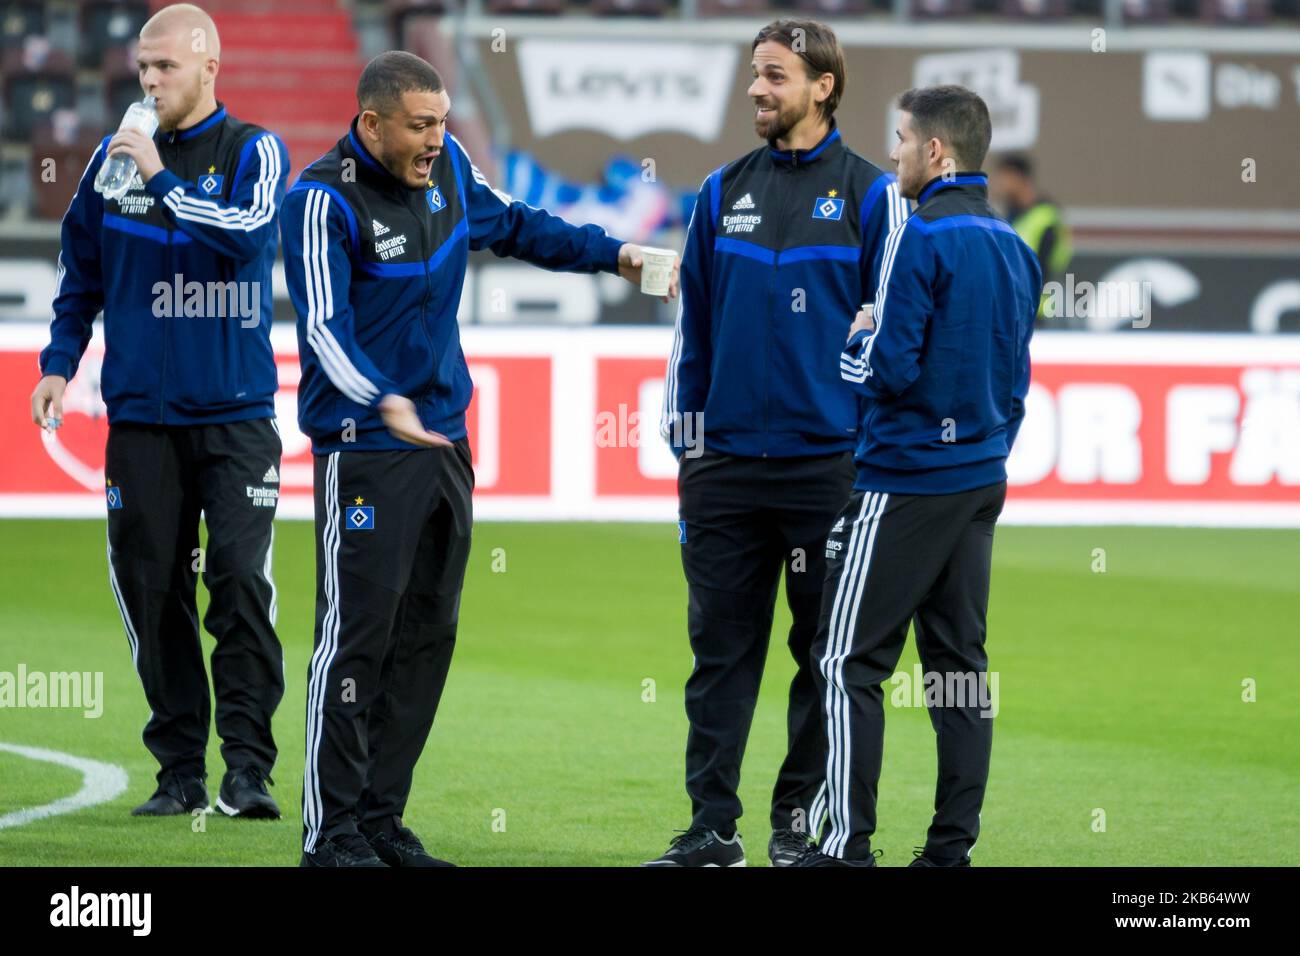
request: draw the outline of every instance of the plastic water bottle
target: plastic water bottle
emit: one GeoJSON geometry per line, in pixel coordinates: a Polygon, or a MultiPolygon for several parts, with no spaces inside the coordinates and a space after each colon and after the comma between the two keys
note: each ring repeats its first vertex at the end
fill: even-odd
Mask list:
{"type": "MultiPolygon", "coordinates": [[[[117,200],[128,191],[137,172],[137,164],[133,158],[125,154],[118,154],[107,158],[100,168],[93,186],[106,200],[117,200]]],[[[148,96],[141,102],[132,104],[126,112],[119,129],[138,129],[151,138],[159,125],[154,96],[148,96]]]]}

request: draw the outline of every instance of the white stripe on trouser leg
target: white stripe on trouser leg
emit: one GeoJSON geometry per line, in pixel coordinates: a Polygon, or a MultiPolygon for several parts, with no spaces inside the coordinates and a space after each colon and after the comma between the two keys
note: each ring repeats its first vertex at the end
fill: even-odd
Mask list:
{"type": "Polygon", "coordinates": [[[339,542],[338,489],[337,475],[339,456],[338,452],[331,454],[327,462],[326,489],[326,527],[323,539],[324,572],[323,579],[327,602],[327,612],[323,622],[321,644],[313,655],[311,679],[309,683],[309,711],[308,748],[311,784],[304,789],[309,796],[308,808],[310,812],[308,852],[314,850],[322,822],[323,807],[320,795],[319,768],[319,750],[322,732],[324,695],[328,670],[336,648],[339,612],[337,577],[337,555],[339,542]]]}
{"type": "Polygon", "coordinates": [[[831,828],[822,851],[828,855],[839,857],[843,852],[850,830],[851,731],[849,720],[850,701],[844,685],[843,674],[844,662],[851,650],[858,610],[869,571],[877,528],[888,501],[888,494],[871,495],[855,525],[844,572],[851,578],[848,587],[837,588],[836,605],[832,615],[832,643],[822,661],[823,673],[827,680],[828,739],[832,741],[833,764],[828,762],[828,805],[830,809],[831,828]]]}
{"type": "Polygon", "coordinates": [[[323,808],[320,793],[319,770],[319,752],[322,732],[324,696],[330,664],[337,648],[339,613],[338,575],[337,570],[339,539],[338,475],[339,452],[330,453],[327,463],[325,489],[326,522],[322,538],[323,582],[328,609],[322,623],[321,640],[312,657],[308,690],[306,761],[304,776],[304,823],[308,830],[304,845],[305,852],[314,852],[322,823],[323,808]]]}
{"type": "MultiPolygon", "coordinates": [[[[851,650],[861,601],[866,589],[866,583],[874,550],[874,543],[882,515],[888,504],[889,494],[881,494],[871,515],[868,519],[869,526],[862,563],[862,568],[847,617],[841,620],[844,631],[843,649],[836,662],[836,685],[840,688],[844,730],[843,738],[846,758],[842,765],[844,785],[842,795],[845,821],[849,821],[850,801],[850,777],[847,769],[851,764],[851,730],[849,720],[850,701],[844,686],[843,674],[844,662],[851,650]]],[[[847,829],[839,842],[838,853],[842,854],[847,838],[847,829]]]]}
{"type": "Polygon", "coordinates": [[[809,810],[808,827],[808,835],[814,839],[819,839],[821,827],[821,819],[825,812],[825,802],[826,786],[824,778],[809,810]]]}
{"type": "Polygon", "coordinates": [[[838,691],[842,731],[843,757],[840,764],[841,784],[839,798],[842,806],[844,827],[829,852],[838,857],[843,854],[849,834],[851,767],[852,753],[850,715],[850,700],[844,684],[843,670],[845,661],[852,649],[861,600],[865,591],[874,549],[874,542],[883,512],[887,507],[889,495],[881,493],[865,520],[866,535],[859,564],[860,568],[851,590],[851,602],[845,614],[841,616],[841,650],[833,662],[834,672],[834,684],[838,691]]]}
{"type": "Polygon", "coordinates": [[[138,658],[139,646],[138,637],[130,617],[126,602],[117,579],[113,559],[113,550],[111,544],[111,536],[107,541],[106,553],[110,583],[126,632],[131,653],[133,665],[139,670],[138,658]]]}
{"type": "MultiPolygon", "coordinates": [[[[106,523],[106,537],[107,541],[106,550],[110,584],[127,634],[133,664],[140,679],[143,688],[144,682],[143,675],[140,674],[138,657],[139,651],[139,639],[130,616],[126,601],[117,578],[113,561],[113,551],[106,523]]],[[[150,707],[150,722],[156,716],[150,707]]]]}
{"type": "Polygon", "coordinates": [[[850,633],[853,598],[861,585],[866,551],[865,545],[873,519],[881,506],[879,494],[871,494],[864,503],[865,507],[855,524],[856,542],[851,541],[852,554],[846,557],[847,584],[836,593],[840,600],[839,613],[834,620],[831,633],[832,641],[826,664],[826,674],[828,690],[828,717],[834,730],[836,760],[833,773],[828,774],[828,808],[832,825],[822,852],[836,856],[835,843],[843,844],[842,834],[848,833],[850,822],[849,782],[851,771],[851,729],[849,725],[849,700],[842,683],[842,663],[850,633]]]}
{"type": "MultiPolygon", "coordinates": [[[[853,577],[854,559],[857,553],[863,518],[874,500],[875,495],[865,495],[859,514],[852,524],[848,546],[842,560],[841,570],[828,626],[827,646],[819,663],[822,674],[827,683],[824,706],[827,722],[828,755],[827,759],[826,780],[830,780],[836,776],[841,758],[838,742],[838,722],[834,719],[835,690],[830,681],[832,672],[829,665],[837,651],[836,636],[838,632],[838,624],[844,604],[844,596],[853,577]]],[[[837,811],[832,801],[832,792],[827,788],[827,806],[833,827],[837,811]]]]}
{"type": "Polygon", "coordinates": [[[321,823],[321,804],[319,788],[319,750],[325,677],[332,654],[331,643],[338,611],[335,588],[338,534],[337,453],[332,453],[327,460],[325,500],[325,528],[322,536],[323,582],[327,603],[327,611],[321,627],[321,642],[314,651],[308,688],[307,757],[304,779],[304,822],[309,830],[303,848],[308,852],[314,850],[321,823]]]}
{"type": "Polygon", "coordinates": [[[271,593],[268,608],[268,618],[272,627],[275,627],[278,609],[277,598],[277,592],[272,573],[273,559],[274,527],[273,521],[270,530],[263,568],[263,575],[270,588],[271,593]]]}

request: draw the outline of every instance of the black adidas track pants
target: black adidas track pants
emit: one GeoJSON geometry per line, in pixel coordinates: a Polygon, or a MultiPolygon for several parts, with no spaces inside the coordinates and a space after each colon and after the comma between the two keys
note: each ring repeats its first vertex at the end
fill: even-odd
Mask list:
{"type": "Polygon", "coordinates": [[[315,646],[309,669],[303,811],[305,852],[313,852],[319,840],[357,829],[392,829],[405,811],[415,767],[428,736],[442,694],[455,643],[461,590],[471,542],[473,473],[468,441],[462,440],[453,448],[335,452],[315,458],[315,503],[317,571],[315,646]]]}
{"type": "Polygon", "coordinates": [[[854,491],[826,543],[827,572],[820,627],[812,650],[829,746],[824,794],[829,820],[820,842],[821,852],[840,859],[866,859],[876,824],[876,797],[882,757],[884,725],[882,682],[893,676],[910,624],[914,625],[919,656],[927,681],[934,680],[935,696],[923,696],[938,740],[938,775],[934,814],[925,845],[926,856],[940,861],[962,861],[977,840],[992,743],[992,717],[997,708],[987,679],[986,620],[994,527],[1005,500],[1006,484],[1002,483],[956,494],[924,496],[854,491]]]}
{"type": "Polygon", "coordinates": [[[170,772],[204,775],[213,694],[222,755],[228,769],[254,765],[269,774],[278,756],[272,735],[272,716],[285,691],[282,649],[275,633],[276,593],[272,575],[273,520],[278,499],[281,441],[273,419],[260,419],[213,425],[164,426],[123,423],[111,425],[105,451],[109,581],[127,632],[132,657],[152,713],[142,737],[160,766],[159,778],[170,772]],[[211,655],[212,691],[205,673],[196,601],[196,584],[200,571],[211,598],[203,624],[217,642],[211,655]],[[199,551],[200,514],[208,530],[207,551],[199,551]]]}
{"type": "Polygon", "coordinates": [[[838,506],[851,491],[854,470],[850,453],[785,459],[736,457],[706,449],[699,458],[682,458],[679,477],[682,559],[688,586],[688,631],[695,662],[685,690],[689,729],[686,751],[686,788],[692,803],[693,823],[729,834],[743,811],[736,789],[766,660],[780,577],[784,567],[787,599],[793,618],[787,644],[797,666],[788,694],[786,756],[773,789],[770,825],[812,833],[817,812],[813,803],[823,779],[826,745],[810,650],[818,623],[825,569],[822,547],[838,506]]]}

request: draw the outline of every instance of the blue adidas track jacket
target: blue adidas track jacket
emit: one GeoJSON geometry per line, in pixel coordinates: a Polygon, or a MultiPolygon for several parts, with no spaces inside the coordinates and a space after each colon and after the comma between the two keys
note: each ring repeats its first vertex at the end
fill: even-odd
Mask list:
{"type": "Polygon", "coordinates": [[[299,388],[299,424],[318,455],[335,451],[408,450],[416,447],[389,434],[376,407],[387,393],[411,398],[425,427],[457,441],[466,435],[465,414],[473,389],[460,341],[457,314],[470,250],[490,249],[499,256],[512,256],[552,270],[617,273],[620,242],[593,225],[577,227],[492,188],[453,135],[447,134],[425,189],[411,189],[391,175],[360,143],[353,126],[331,151],[306,168],[285,197],[282,228],[287,285],[297,314],[302,376],[299,388]]]}
{"type": "Polygon", "coordinates": [[[910,494],[945,494],[980,488],[1006,479],[1005,463],[1021,423],[1030,377],[1029,345],[1043,281],[1036,255],[988,205],[986,175],[960,172],[950,183],[936,177],[920,192],[916,211],[888,237],[879,265],[878,289],[874,303],[875,331],[857,331],[841,354],[841,376],[863,397],[856,452],[856,489],[910,494]]]}
{"type": "Polygon", "coordinates": [[[165,168],[144,184],[139,176],[122,198],[106,202],[92,186],[105,158],[108,136],[96,148],[62,223],[62,242],[50,345],[40,353],[40,372],[72,379],[90,339],[95,316],[103,309],[105,350],[100,387],[110,423],[209,424],[273,417],[277,375],[270,339],[272,315],[272,270],[276,254],[278,209],[289,170],[288,152],[276,135],[231,117],[221,105],[216,112],[187,131],[156,132],[154,139],[165,168]]]}
{"type": "Polygon", "coordinates": [[[857,420],[856,397],[840,378],[836,360],[858,308],[874,296],[872,266],[890,231],[909,214],[894,178],[844,146],[834,124],[820,143],[807,150],[778,150],[767,144],[706,177],[690,221],[681,270],[681,291],[674,343],[667,370],[661,432],[677,456],[700,438],[706,448],[741,457],[791,457],[840,453],[853,448],[857,420]]]}

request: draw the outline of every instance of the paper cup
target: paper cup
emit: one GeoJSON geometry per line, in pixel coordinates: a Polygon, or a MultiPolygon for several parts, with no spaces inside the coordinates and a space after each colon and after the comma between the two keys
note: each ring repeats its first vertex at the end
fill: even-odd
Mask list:
{"type": "Polygon", "coordinates": [[[641,291],[645,294],[656,296],[664,296],[668,294],[673,265],[677,257],[676,250],[647,247],[642,247],[641,252],[643,262],[641,276],[641,291]]]}

